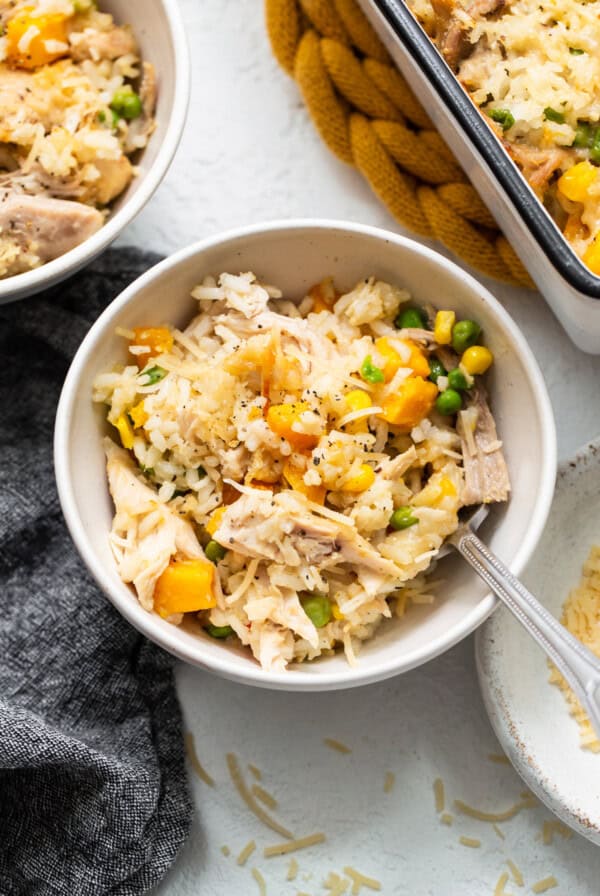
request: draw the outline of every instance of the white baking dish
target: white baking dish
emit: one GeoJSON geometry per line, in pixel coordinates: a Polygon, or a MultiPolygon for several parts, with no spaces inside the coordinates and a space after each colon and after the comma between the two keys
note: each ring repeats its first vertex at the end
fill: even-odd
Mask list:
{"type": "Polygon", "coordinates": [[[359,0],[360,4],[381,37],[398,66],[516,251],[550,306],[575,344],[585,352],[600,354],[600,278],[590,272],[571,248],[454,75],[402,0],[359,0]]]}

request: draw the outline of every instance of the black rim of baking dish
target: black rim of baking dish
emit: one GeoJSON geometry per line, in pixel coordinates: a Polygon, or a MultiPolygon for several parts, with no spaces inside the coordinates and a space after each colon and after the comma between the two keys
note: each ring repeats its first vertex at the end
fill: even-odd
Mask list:
{"type": "Polygon", "coordinates": [[[463,89],[443,58],[402,0],[369,0],[383,16],[399,40],[419,67],[454,117],[464,133],[486,162],[517,212],[560,275],[576,290],[592,298],[600,298],[600,277],[593,274],[578,257],[559,230],[547,211],[535,195],[492,131],[486,124],[477,108],[463,89]]]}

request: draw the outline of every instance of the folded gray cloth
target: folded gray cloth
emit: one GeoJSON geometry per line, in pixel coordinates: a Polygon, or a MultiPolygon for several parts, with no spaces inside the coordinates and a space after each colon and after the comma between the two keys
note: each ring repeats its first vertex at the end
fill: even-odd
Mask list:
{"type": "Polygon", "coordinates": [[[0,308],[0,602],[0,896],[140,894],[160,881],[189,832],[191,813],[184,763],[180,712],[174,688],[171,658],[148,642],[123,620],[99,591],[76,554],[61,515],[54,482],[52,452],[54,416],[62,382],[75,349],[99,312],[134,278],[158,259],[154,256],[129,249],[108,251],[84,272],[40,296],[0,308]]]}

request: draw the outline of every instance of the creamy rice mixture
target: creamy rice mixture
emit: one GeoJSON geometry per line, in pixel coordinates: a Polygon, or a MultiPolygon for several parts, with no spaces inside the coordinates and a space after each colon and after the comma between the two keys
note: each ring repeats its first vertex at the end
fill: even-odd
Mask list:
{"type": "Polygon", "coordinates": [[[210,277],[192,291],[199,311],[183,331],[165,323],[119,332],[128,344],[129,361],[97,376],[93,398],[106,406],[114,438],[105,438],[108,477],[115,513],[110,539],[121,579],[132,584],[142,605],[176,625],[193,616],[212,637],[235,640],[249,647],[264,669],[283,669],[289,662],[313,659],[342,647],[351,663],[360,642],[371,637],[383,618],[404,613],[409,603],[434,600],[424,576],[447,536],[457,528],[459,509],[466,504],[507,500],[510,486],[500,443],[480,378],[493,362],[476,321],[457,320],[454,311],[415,307],[407,290],[368,277],[342,296],[330,280],[316,285],[298,305],[249,274],[223,274],[216,280],[210,277]]]}
{"type": "Polygon", "coordinates": [[[600,53],[600,0],[407,0],[411,7],[488,121],[577,253],[595,273],[600,274],[600,53]]]}
{"type": "Polygon", "coordinates": [[[10,276],[36,267],[68,251],[101,228],[111,202],[122,193],[136,173],[132,158],[145,146],[154,128],[156,81],[153,65],[142,61],[130,26],[115,24],[111,15],[101,12],[92,0],[0,0],[0,257],[0,277],[10,276]]]}

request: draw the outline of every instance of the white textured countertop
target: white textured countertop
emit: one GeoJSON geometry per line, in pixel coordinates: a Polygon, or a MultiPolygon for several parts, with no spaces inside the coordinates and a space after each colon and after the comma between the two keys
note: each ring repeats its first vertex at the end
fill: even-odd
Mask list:
{"type": "MultiPolygon", "coordinates": [[[[327,873],[350,865],[382,882],[382,893],[418,896],[491,896],[508,857],[524,872],[525,889],[507,884],[507,892],[531,892],[531,884],[553,873],[560,885],[550,893],[595,896],[600,892],[600,850],[578,837],[545,845],[540,837],[543,821],[551,817],[543,807],[527,810],[501,826],[505,841],[488,825],[457,815],[451,828],[440,823],[434,807],[432,783],[437,776],[445,781],[448,808],[455,797],[494,811],[511,806],[523,788],[512,768],[492,763],[486,756],[498,749],[478,694],[471,637],[435,662],[394,680],[354,691],[320,695],[290,695],[244,688],[182,665],[177,675],[187,727],[194,733],[199,757],[216,782],[214,789],[191,777],[198,814],[193,834],[178,861],[157,892],[164,896],[243,896],[260,892],[250,868],[257,867],[265,877],[268,896],[327,895],[321,884],[327,873]],[[279,817],[297,834],[325,830],[328,842],[298,854],[299,872],[293,884],[285,881],[288,861],[284,858],[263,859],[262,848],[281,839],[258,823],[234,793],[224,755],[231,751],[264,771],[263,786],[280,800],[279,817]],[[251,838],[259,847],[245,867],[238,867],[234,858],[251,838]],[[353,750],[346,756],[324,746],[323,737],[339,738],[353,750]],[[461,835],[481,839],[481,848],[468,848],[458,842],[461,835]],[[395,772],[395,789],[383,793],[385,772],[395,772]],[[222,855],[223,844],[232,850],[229,859],[222,855]]],[[[165,184],[120,241],[166,252],[228,227],[275,218],[310,216],[350,219],[399,230],[359,176],[328,154],[309,122],[296,88],[270,56],[259,0],[180,0],[192,52],[194,79],[187,131],[165,184]]],[[[544,372],[556,414],[560,457],[564,458],[599,431],[600,358],[587,357],[572,346],[539,296],[487,283],[524,329],[544,372]]]]}

